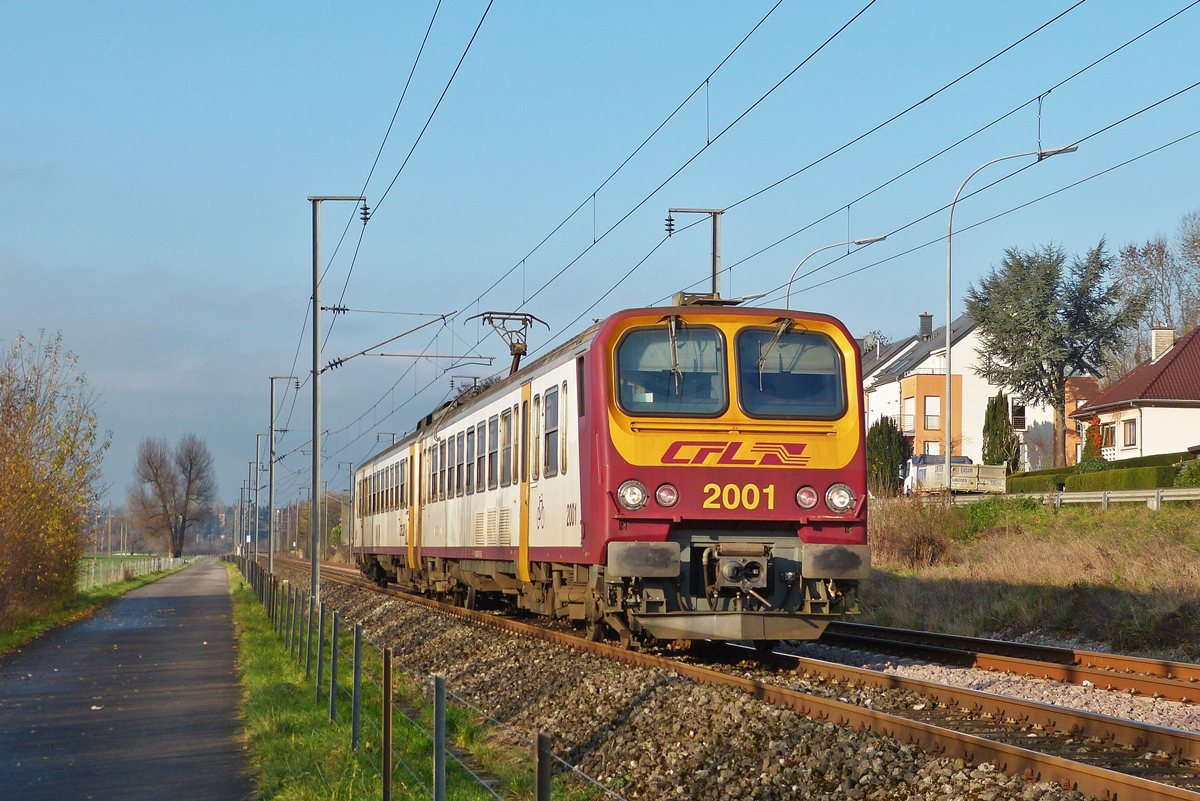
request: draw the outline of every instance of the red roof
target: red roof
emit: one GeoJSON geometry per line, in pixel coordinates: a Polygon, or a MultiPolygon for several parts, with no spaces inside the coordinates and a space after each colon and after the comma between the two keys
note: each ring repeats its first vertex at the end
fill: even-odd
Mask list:
{"type": "Polygon", "coordinates": [[[1200,403],[1200,328],[1196,328],[1176,341],[1172,347],[1156,361],[1147,360],[1070,415],[1074,418],[1085,417],[1104,408],[1137,402],[1164,402],[1167,406],[1174,402],[1187,402],[1200,403]]]}

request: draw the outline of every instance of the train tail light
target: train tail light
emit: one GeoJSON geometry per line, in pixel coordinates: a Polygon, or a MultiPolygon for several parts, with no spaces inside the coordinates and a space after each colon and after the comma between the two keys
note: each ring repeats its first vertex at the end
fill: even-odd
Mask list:
{"type": "Polygon", "coordinates": [[[796,496],[796,503],[803,509],[812,509],[818,503],[818,495],[815,489],[810,486],[804,486],[797,491],[796,496]]]}
{"type": "Polygon", "coordinates": [[[618,503],[625,509],[629,511],[636,511],[645,506],[648,500],[648,494],[644,485],[639,481],[630,479],[621,484],[617,492],[618,503]]]}
{"type": "Polygon", "coordinates": [[[670,484],[664,484],[656,490],[655,499],[660,506],[667,507],[672,507],[678,502],[679,496],[677,488],[670,484]]]}

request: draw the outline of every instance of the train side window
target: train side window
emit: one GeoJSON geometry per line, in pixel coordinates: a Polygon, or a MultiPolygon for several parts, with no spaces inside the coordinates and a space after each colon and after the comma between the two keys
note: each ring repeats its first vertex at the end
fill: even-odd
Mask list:
{"type": "Polygon", "coordinates": [[[465,436],[465,494],[470,495],[474,493],[475,457],[475,429],[472,427],[467,429],[465,436]]]}
{"type": "Polygon", "coordinates": [[[498,485],[498,461],[499,439],[499,416],[492,416],[488,421],[488,450],[487,471],[488,479],[487,483],[488,489],[496,489],[498,485]]]}
{"type": "Polygon", "coordinates": [[[465,443],[465,435],[461,431],[457,436],[457,446],[455,475],[455,492],[456,496],[461,497],[464,493],[464,465],[465,443]]]}
{"type": "Polygon", "coordinates": [[[585,413],[584,388],[585,388],[585,357],[581,355],[576,358],[577,376],[577,413],[580,418],[584,417],[585,413]]]}
{"type": "Polygon", "coordinates": [[[511,480],[514,485],[518,483],[520,456],[520,450],[519,445],[521,437],[520,430],[520,405],[515,403],[511,410],[513,431],[512,434],[513,454],[512,459],[512,471],[511,480]]]}
{"type": "Polygon", "coordinates": [[[429,499],[431,503],[438,501],[438,448],[436,443],[430,446],[430,482],[429,499]]]}
{"type": "Polygon", "coordinates": [[[544,444],[543,475],[547,478],[557,475],[559,464],[559,442],[558,438],[559,422],[558,388],[552,388],[545,391],[544,396],[545,423],[544,444]]]}
{"type": "Polygon", "coordinates": [[[529,405],[528,401],[522,401],[521,408],[521,437],[519,447],[521,466],[520,479],[523,483],[529,480],[528,462],[529,436],[529,405]]]}
{"type": "Polygon", "coordinates": [[[394,463],[391,467],[391,486],[390,503],[393,511],[399,507],[399,463],[394,463]]]}
{"type": "Polygon", "coordinates": [[[483,492],[485,488],[486,438],[486,425],[484,421],[477,424],[476,432],[477,452],[476,475],[476,492],[483,492]]]}
{"type": "Polygon", "coordinates": [[[512,468],[512,416],[511,411],[506,409],[501,413],[500,420],[501,424],[500,475],[500,487],[506,487],[511,484],[512,468]]]}
{"type": "Polygon", "coordinates": [[[561,441],[560,455],[561,461],[561,473],[566,475],[568,463],[568,450],[567,446],[568,440],[569,414],[569,405],[567,400],[568,386],[565,380],[561,386],[561,400],[562,414],[561,433],[560,431],[561,441]]]}
{"type": "Polygon", "coordinates": [[[408,495],[408,471],[407,473],[408,463],[406,458],[400,462],[400,481],[399,500],[401,508],[407,508],[409,504],[408,495]]]}
{"type": "MultiPolygon", "coordinates": [[[[439,499],[445,499],[447,495],[448,484],[452,482],[453,476],[452,468],[449,461],[453,458],[453,446],[451,441],[449,451],[447,448],[447,441],[443,440],[439,446],[439,488],[438,486],[439,499]]],[[[452,498],[453,490],[449,487],[449,493],[452,498]]]]}
{"type": "Polygon", "coordinates": [[[386,472],[386,510],[390,511],[395,508],[395,493],[397,476],[396,473],[396,465],[388,465],[386,472]]]}
{"type": "Polygon", "coordinates": [[[539,451],[541,420],[541,400],[540,395],[534,395],[532,401],[532,424],[533,428],[530,440],[530,453],[529,458],[531,469],[531,480],[536,482],[539,478],[540,464],[539,451]]]}

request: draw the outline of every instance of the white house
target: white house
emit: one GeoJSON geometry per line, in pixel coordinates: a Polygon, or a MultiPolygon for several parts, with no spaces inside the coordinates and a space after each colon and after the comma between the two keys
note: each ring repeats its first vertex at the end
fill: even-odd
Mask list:
{"type": "Polygon", "coordinates": [[[1097,416],[1101,431],[1101,454],[1109,460],[1182,452],[1200,444],[1200,327],[1176,340],[1174,328],[1156,327],[1152,332],[1152,357],[1072,413],[1071,417],[1080,423],[1097,416]]]}
{"type": "MultiPolygon", "coordinates": [[[[869,427],[882,417],[892,417],[912,443],[914,454],[943,455],[945,438],[943,409],[946,385],[945,328],[932,329],[932,314],[922,313],[917,335],[883,347],[864,342],[863,372],[866,422],[869,427]]],[[[964,313],[951,325],[952,371],[952,443],[956,444],[952,455],[966,455],[977,463],[982,462],[983,450],[982,428],[988,401],[1002,389],[975,373],[980,363],[980,336],[974,319],[964,313]]],[[[1053,408],[1029,406],[1006,390],[1010,401],[1010,420],[1023,445],[1023,469],[1035,469],[1053,464],[1053,408]]],[[[1095,378],[1071,378],[1068,383],[1068,410],[1082,404],[1097,391],[1095,378]]],[[[1068,430],[1067,456],[1069,465],[1077,460],[1080,425],[1068,430]]]]}

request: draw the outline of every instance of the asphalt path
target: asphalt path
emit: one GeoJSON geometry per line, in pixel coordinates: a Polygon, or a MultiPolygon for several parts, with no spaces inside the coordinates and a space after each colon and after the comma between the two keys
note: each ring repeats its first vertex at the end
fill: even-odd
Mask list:
{"type": "Polygon", "coordinates": [[[209,559],[133,591],[109,603],[91,617],[50,632],[0,660],[0,799],[61,801],[65,799],[199,801],[237,801],[251,796],[252,788],[238,718],[240,691],[235,668],[236,647],[226,568],[209,559]]]}

